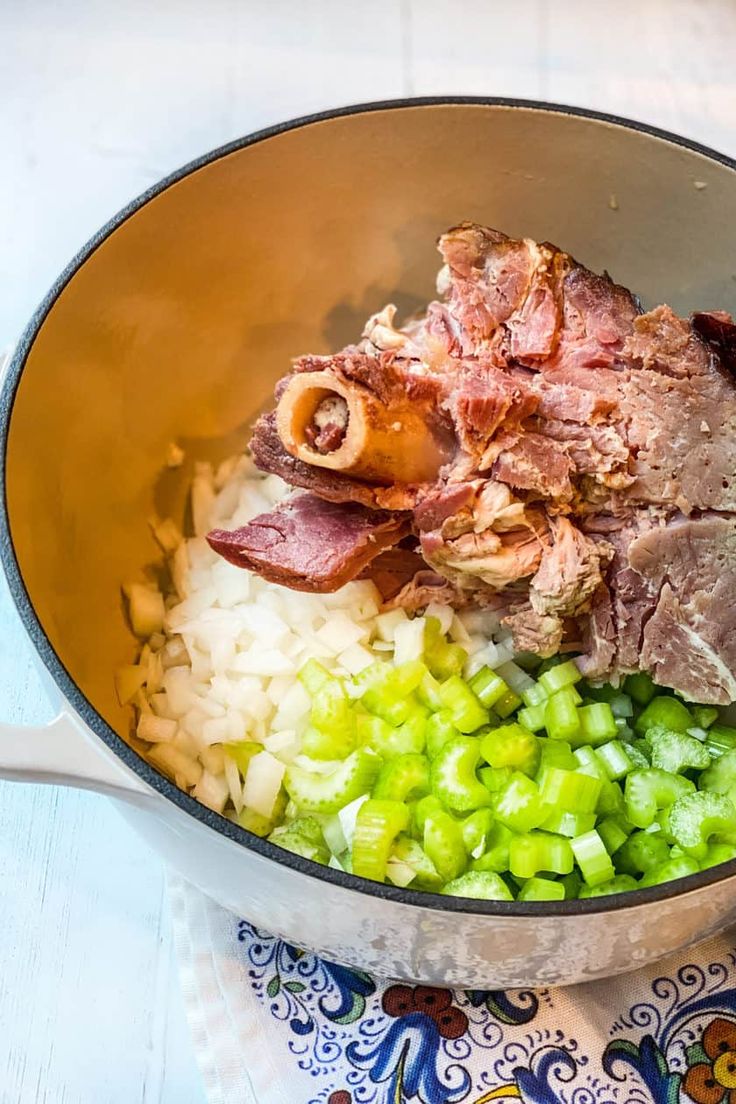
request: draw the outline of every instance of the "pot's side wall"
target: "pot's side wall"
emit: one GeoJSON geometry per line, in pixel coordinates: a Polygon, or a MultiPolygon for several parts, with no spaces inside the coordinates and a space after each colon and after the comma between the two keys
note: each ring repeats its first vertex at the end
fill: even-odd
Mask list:
{"type": "Polygon", "coordinates": [[[570,984],[630,971],[716,932],[736,918],[735,879],[673,899],[606,913],[561,917],[545,916],[541,908],[539,917],[488,917],[423,909],[372,897],[309,877],[247,851],[162,801],[156,814],[121,806],[119,811],[146,840],[194,884],[242,918],[322,956],[379,975],[456,988],[510,988],[570,984]]]}

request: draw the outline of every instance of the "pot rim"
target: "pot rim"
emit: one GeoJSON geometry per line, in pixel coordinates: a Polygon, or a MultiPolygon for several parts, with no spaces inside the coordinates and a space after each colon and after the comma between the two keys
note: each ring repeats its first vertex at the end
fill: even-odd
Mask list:
{"type": "Polygon", "coordinates": [[[86,697],[60,659],[45,632],[26,589],[12,540],[6,490],[6,466],[9,429],[16,393],[29,354],[47,316],[68,283],[102,243],[145,204],[182,179],[227,155],[292,130],[338,118],[372,112],[440,106],[477,106],[573,116],[637,132],[694,152],[736,171],[736,160],[711,148],[658,127],[605,112],[550,102],[512,98],[447,95],[393,99],[362,103],[325,110],[266,127],[203,154],[161,179],[126,205],[89,239],[64,269],[33,314],[12,354],[0,392],[0,557],[16,609],[39,656],[63,694],[90,729],[121,761],[159,794],[211,830],[269,860],[312,879],[393,903],[443,912],[492,917],[536,918],[541,915],[563,918],[630,909],[685,895],[736,876],[736,859],[668,883],[606,897],[545,903],[542,910],[536,902],[483,901],[395,887],[326,867],[285,850],[205,807],[158,772],[117,734],[86,697]]]}

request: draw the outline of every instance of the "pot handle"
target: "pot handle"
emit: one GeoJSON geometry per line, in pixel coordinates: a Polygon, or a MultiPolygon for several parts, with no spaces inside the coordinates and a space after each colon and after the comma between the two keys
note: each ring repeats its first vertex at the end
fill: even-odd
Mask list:
{"type": "Polygon", "coordinates": [[[69,712],[62,710],[49,724],[28,726],[0,723],[0,778],[13,781],[40,784],[53,784],[94,791],[136,804],[147,803],[155,796],[155,792],[100,743],[90,736],[69,712]]]}

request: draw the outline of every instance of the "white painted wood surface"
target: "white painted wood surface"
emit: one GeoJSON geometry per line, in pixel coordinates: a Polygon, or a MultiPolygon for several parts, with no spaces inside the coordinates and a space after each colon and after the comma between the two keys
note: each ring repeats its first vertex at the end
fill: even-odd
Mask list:
{"type": "MultiPolygon", "coordinates": [[[[59,0],[0,0],[0,348],[14,338],[57,273],[95,228],[150,182],[205,150],[274,121],[339,104],[406,95],[461,93],[546,98],[643,118],[736,155],[736,5],[730,0],[513,0],[59,0]]],[[[162,864],[135,838],[103,798],[51,789],[0,786],[0,1102],[62,1104],[202,1104],[203,1094],[185,1024],[172,956],[162,864]]],[[[0,584],[0,716],[11,721],[36,721],[48,715],[30,653],[4,586],[0,584]]]]}

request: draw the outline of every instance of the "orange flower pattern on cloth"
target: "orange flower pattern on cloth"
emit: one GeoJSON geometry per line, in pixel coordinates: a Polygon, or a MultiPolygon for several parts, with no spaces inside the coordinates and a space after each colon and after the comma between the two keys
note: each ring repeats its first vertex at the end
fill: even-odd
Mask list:
{"type": "Polygon", "coordinates": [[[736,1104],[736,1023],[719,1017],[712,1020],[705,1029],[702,1036],[702,1047],[710,1061],[696,1063],[687,1070],[683,1082],[683,1091],[697,1104],[736,1104]]]}

